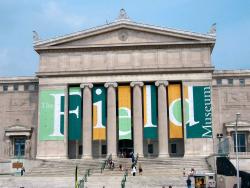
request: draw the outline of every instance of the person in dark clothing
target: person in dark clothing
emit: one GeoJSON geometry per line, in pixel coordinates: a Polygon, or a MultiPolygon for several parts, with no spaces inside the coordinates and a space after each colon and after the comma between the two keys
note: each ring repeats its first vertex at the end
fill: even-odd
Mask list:
{"type": "Polygon", "coordinates": [[[21,172],[21,176],[23,176],[25,171],[25,169],[26,168],[22,167],[21,172]]]}
{"type": "Polygon", "coordinates": [[[186,179],[187,187],[187,188],[191,188],[191,180],[189,176],[188,177],[187,181],[186,179]]]}

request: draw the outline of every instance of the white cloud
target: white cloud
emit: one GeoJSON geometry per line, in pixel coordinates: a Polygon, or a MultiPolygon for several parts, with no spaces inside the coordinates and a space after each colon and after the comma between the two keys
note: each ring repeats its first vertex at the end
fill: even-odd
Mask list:
{"type": "Polygon", "coordinates": [[[60,4],[54,1],[50,1],[44,5],[42,11],[42,15],[41,15],[44,20],[48,20],[50,22],[61,23],[65,24],[69,27],[76,28],[83,26],[86,21],[85,17],[77,15],[77,14],[71,12],[60,4]]]}
{"type": "Polygon", "coordinates": [[[0,47],[0,69],[3,69],[1,68],[7,64],[8,50],[4,48],[2,50],[0,47]]]}

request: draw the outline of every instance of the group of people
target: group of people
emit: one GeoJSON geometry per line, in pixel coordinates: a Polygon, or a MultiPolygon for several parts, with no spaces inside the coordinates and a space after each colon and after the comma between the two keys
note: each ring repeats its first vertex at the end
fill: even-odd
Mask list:
{"type": "Polygon", "coordinates": [[[108,159],[107,163],[108,163],[109,168],[113,170],[115,166],[115,164],[113,160],[112,159],[108,159]]]}
{"type": "MultiPolygon", "coordinates": [[[[194,177],[195,173],[196,173],[194,168],[191,168],[190,172],[187,174],[188,176],[187,181],[186,179],[187,188],[191,188],[192,184],[191,177],[194,177]]],[[[183,175],[185,178],[186,174],[185,168],[184,167],[183,171],[183,175]]]]}
{"type": "MultiPolygon", "coordinates": [[[[131,168],[131,173],[134,177],[136,174],[137,170],[136,166],[137,164],[137,160],[138,160],[136,156],[135,156],[133,152],[130,154],[132,163],[131,168]]],[[[139,175],[142,175],[142,170],[143,172],[141,164],[139,162],[139,175]]]]}

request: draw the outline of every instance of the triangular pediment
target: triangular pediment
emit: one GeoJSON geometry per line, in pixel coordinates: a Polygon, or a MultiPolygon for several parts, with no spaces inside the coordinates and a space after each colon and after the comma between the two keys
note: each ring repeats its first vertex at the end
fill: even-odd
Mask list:
{"type": "Polygon", "coordinates": [[[213,44],[215,41],[215,37],[207,34],[201,34],[178,30],[158,27],[141,24],[129,21],[118,21],[110,24],[87,30],[60,37],[55,38],[50,40],[41,41],[37,41],[34,45],[35,49],[66,48],[74,48],[103,47],[116,46],[143,45],[180,44],[193,43],[191,44],[200,43],[209,43],[213,44]]]}

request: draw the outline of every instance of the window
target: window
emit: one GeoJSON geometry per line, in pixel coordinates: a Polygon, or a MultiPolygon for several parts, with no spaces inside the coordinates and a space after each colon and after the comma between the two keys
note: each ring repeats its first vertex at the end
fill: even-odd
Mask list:
{"type": "Polygon", "coordinates": [[[3,85],[3,91],[8,91],[8,85],[3,85]]]}
{"type": "MultiPolygon", "coordinates": [[[[238,152],[246,152],[246,137],[245,133],[238,133],[237,135],[237,139],[238,143],[237,142],[238,146],[238,152]]],[[[234,152],[236,152],[236,139],[235,134],[233,134],[234,144],[234,152]]]]}
{"type": "Polygon", "coordinates": [[[228,83],[229,85],[233,85],[233,79],[228,79],[228,83]]]}
{"type": "Polygon", "coordinates": [[[148,144],[148,152],[149,154],[153,154],[153,144],[148,144]]]}
{"type": "Polygon", "coordinates": [[[24,156],[25,154],[25,138],[14,138],[14,155],[20,157],[20,156],[24,156]]]}
{"type": "Polygon", "coordinates": [[[79,155],[82,155],[82,145],[80,145],[79,148],[79,155]]]}
{"type": "Polygon", "coordinates": [[[177,152],[177,147],[176,143],[172,144],[171,145],[171,152],[172,154],[176,154],[177,152]]]}
{"type": "Polygon", "coordinates": [[[24,90],[27,91],[29,87],[29,84],[24,84],[24,90]]]}
{"type": "Polygon", "coordinates": [[[240,85],[244,86],[245,84],[245,79],[244,78],[240,78],[239,81],[240,85]]]}
{"type": "Polygon", "coordinates": [[[217,79],[216,81],[217,85],[222,85],[222,79],[217,79]]]}
{"type": "Polygon", "coordinates": [[[13,87],[14,91],[18,91],[18,84],[14,84],[13,87]]]}
{"type": "Polygon", "coordinates": [[[34,84],[30,84],[28,87],[29,92],[30,91],[34,91],[35,89],[35,85],[34,84]]]}
{"type": "Polygon", "coordinates": [[[102,155],[108,154],[107,153],[107,146],[106,145],[102,145],[102,155]]]}

